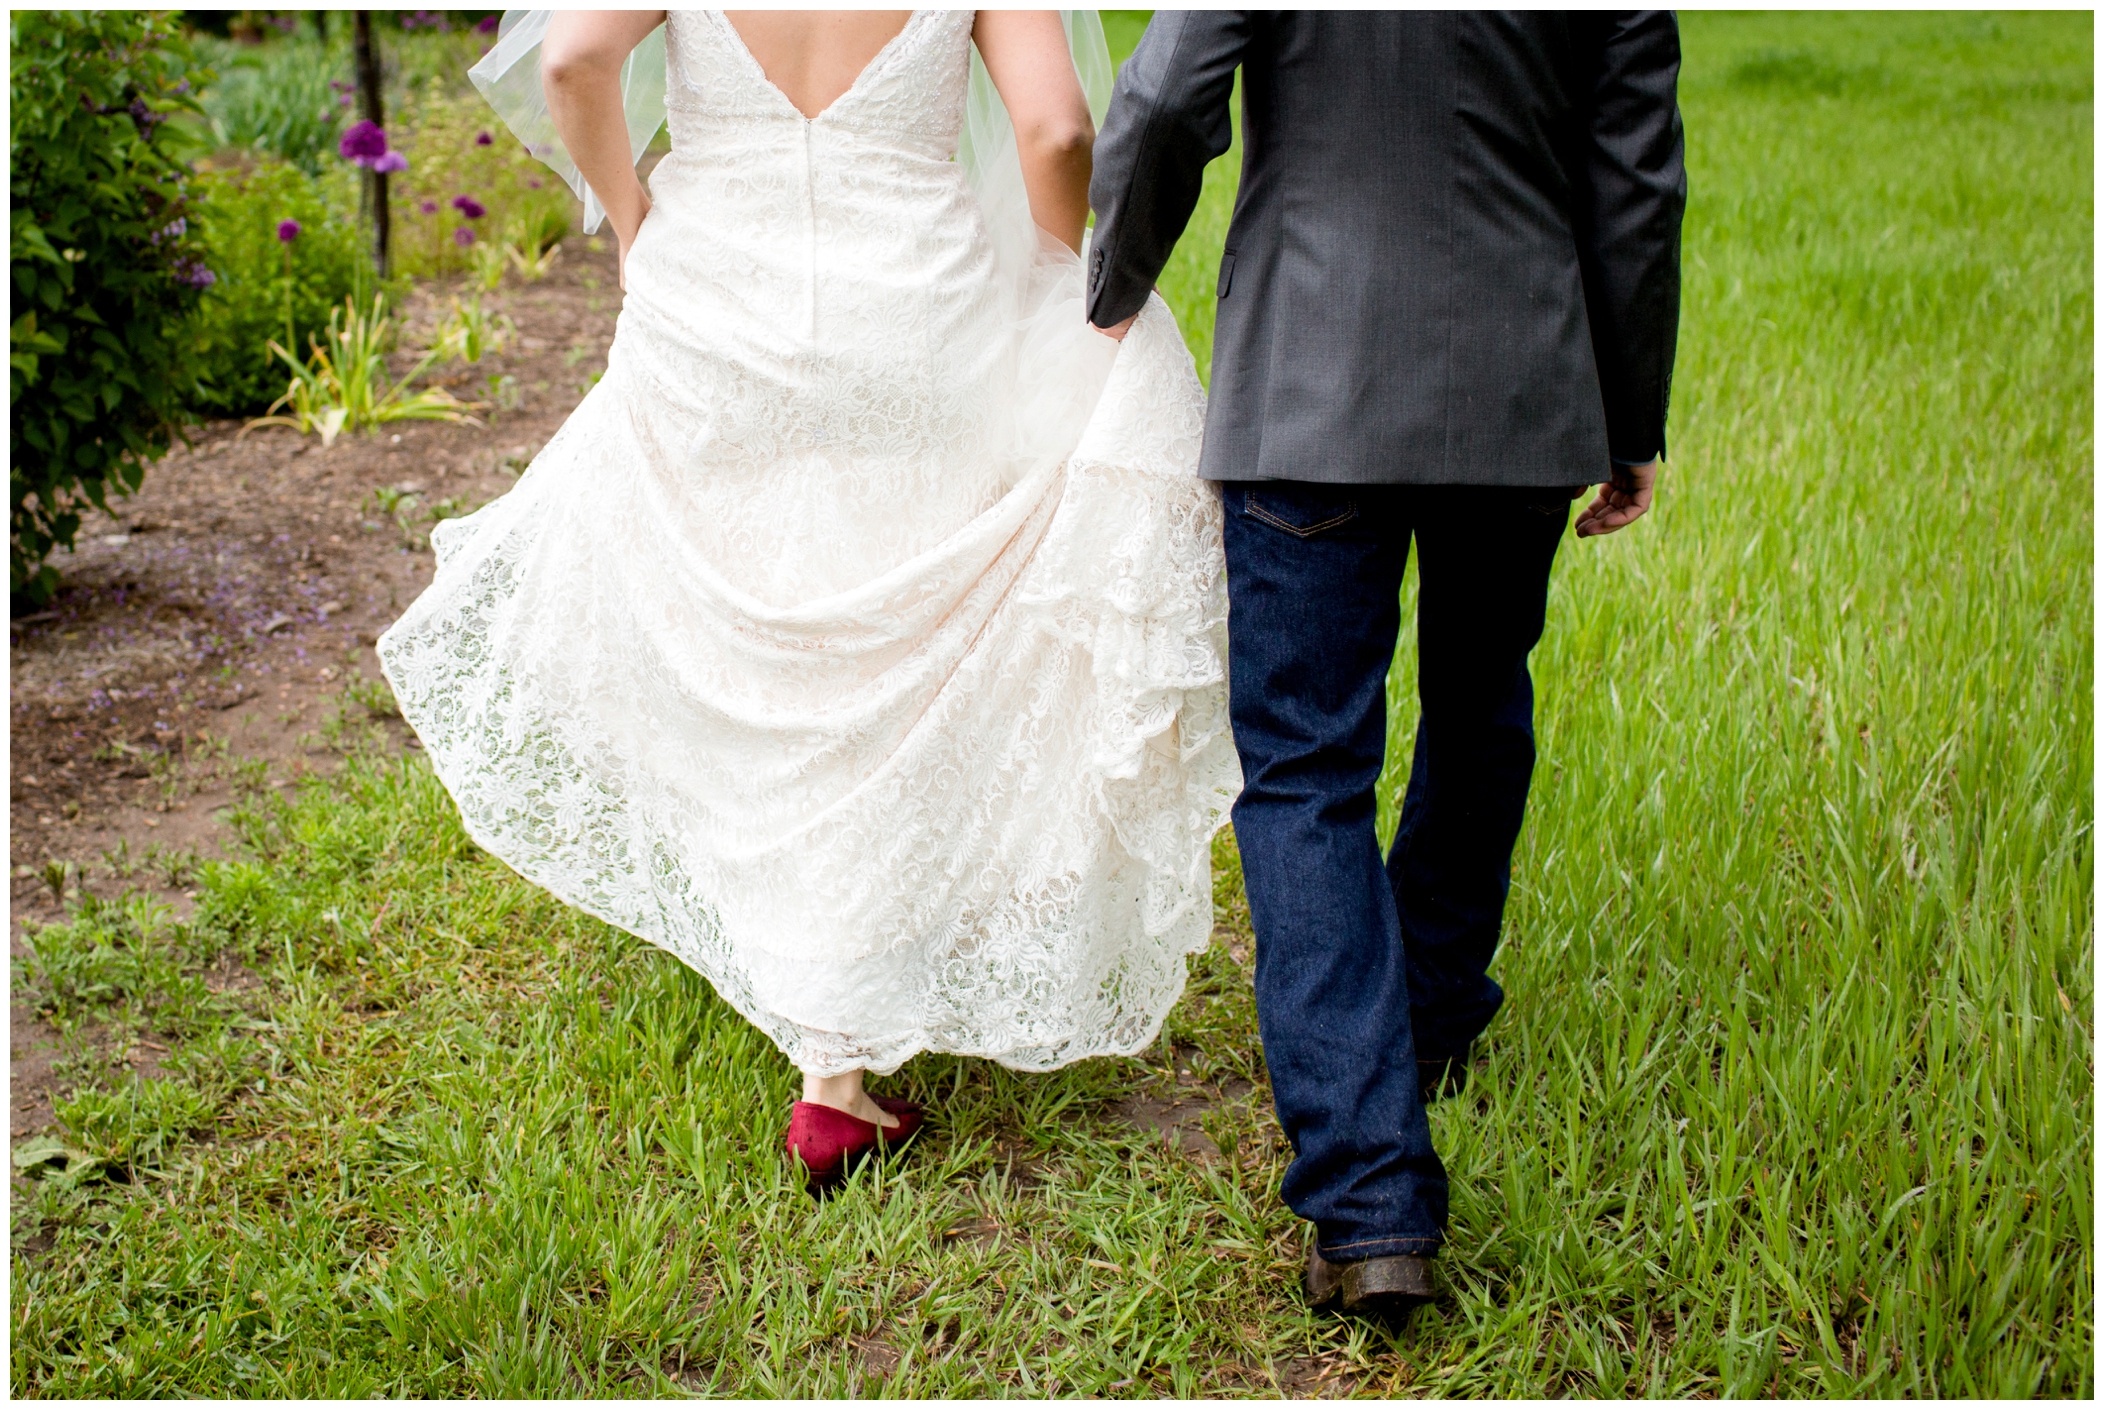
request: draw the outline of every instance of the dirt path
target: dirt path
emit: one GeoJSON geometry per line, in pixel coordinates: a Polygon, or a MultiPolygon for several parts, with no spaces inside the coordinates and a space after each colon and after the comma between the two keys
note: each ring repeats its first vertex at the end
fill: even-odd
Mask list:
{"type": "MultiPolygon", "coordinates": [[[[463,512],[502,494],[602,371],[620,305],[613,254],[573,236],[551,274],[535,285],[506,284],[484,302],[515,320],[519,335],[503,352],[447,368],[439,378],[462,397],[486,401],[493,378],[512,378],[519,405],[483,413],[484,427],[402,421],[372,436],[346,435],[325,451],[318,439],[271,427],[241,436],[241,422],[214,423],[149,471],[141,493],[84,527],[76,552],[55,558],[65,583],[48,609],[11,622],[10,955],[22,956],[23,927],[61,918],[60,888],[106,895],[141,888],[186,912],[191,863],[222,854],[224,808],[246,789],[279,787],[336,766],[343,731],[379,732],[388,748],[415,747],[399,720],[366,709],[387,699],[372,644],[432,576],[423,515],[444,502],[463,512]]],[[[10,1003],[11,1129],[17,1142],[49,1125],[59,1036],[28,1011],[10,1003]]],[[[420,346],[460,287],[423,285],[406,305],[404,347],[420,346]]]]}

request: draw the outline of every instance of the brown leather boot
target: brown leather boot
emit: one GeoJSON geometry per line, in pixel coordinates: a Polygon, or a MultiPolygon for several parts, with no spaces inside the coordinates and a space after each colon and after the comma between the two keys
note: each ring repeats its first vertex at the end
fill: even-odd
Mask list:
{"type": "Polygon", "coordinates": [[[1304,1285],[1310,1306],[1319,1309],[1334,1309],[1346,1315],[1398,1320],[1415,1307],[1433,1300],[1429,1259],[1413,1255],[1393,1255],[1344,1264],[1333,1264],[1321,1256],[1314,1242],[1309,1241],[1304,1285]]]}

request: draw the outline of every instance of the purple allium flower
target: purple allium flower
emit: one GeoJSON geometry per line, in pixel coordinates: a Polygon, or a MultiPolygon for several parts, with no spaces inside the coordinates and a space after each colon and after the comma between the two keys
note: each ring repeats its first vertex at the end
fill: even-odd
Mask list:
{"type": "Polygon", "coordinates": [[[537,178],[529,178],[527,183],[530,189],[538,190],[542,188],[542,182],[537,178]]]}
{"type": "Polygon", "coordinates": [[[362,166],[369,166],[388,151],[388,142],[384,130],[368,119],[356,123],[345,131],[339,143],[339,153],[342,158],[362,166]]]}
{"type": "Polygon", "coordinates": [[[426,199],[419,203],[419,212],[425,215],[435,214],[439,209],[438,203],[432,199],[426,199]]]}
{"type": "Polygon", "coordinates": [[[279,222],[276,228],[277,238],[283,243],[289,244],[300,235],[302,228],[299,222],[294,219],[288,218],[279,222]]]}
{"type": "Polygon", "coordinates": [[[371,169],[375,172],[383,174],[408,170],[409,164],[405,156],[398,150],[389,150],[373,161],[371,169]]]}
{"type": "Polygon", "coordinates": [[[475,27],[476,33],[489,34],[497,32],[500,22],[500,15],[490,15],[479,21],[475,27]]]}
{"type": "Polygon", "coordinates": [[[474,140],[475,146],[492,146],[494,139],[487,130],[478,132],[474,140]]]}
{"type": "Polygon", "coordinates": [[[464,194],[455,197],[450,204],[470,220],[482,218],[486,213],[486,208],[472,197],[464,194]]]}
{"type": "Polygon", "coordinates": [[[355,85],[342,80],[330,80],[329,85],[333,91],[341,93],[349,93],[354,91],[355,85]]]}
{"type": "Polygon", "coordinates": [[[463,226],[456,229],[453,236],[455,244],[464,248],[475,243],[476,238],[474,230],[463,226]]]}
{"type": "Polygon", "coordinates": [[[347,107],[351,106],[353,99],[353,95],[349,93],[339,95],[338,102],[339,107],[347,107]]]}

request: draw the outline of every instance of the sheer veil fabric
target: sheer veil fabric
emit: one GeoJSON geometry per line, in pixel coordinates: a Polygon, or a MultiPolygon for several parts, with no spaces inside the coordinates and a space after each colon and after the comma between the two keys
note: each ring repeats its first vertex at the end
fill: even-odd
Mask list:
{"type": "MultiPolygon", "coordinates": [[[[669,950],[697,970],[804,1071],[891,1070],[921,1050],[973,1054],[1036,1070],[1151,1043],[1211,930],[1210,843],[1241,783],[1227,727],[1219,492],[1195,477],[1204,399],[1172,315],[1155,299],[1119,345],[1086,328],[1080,262],[1030,225],[1012,134],[969,41],[973,11],[917,11],[838,102],[808,119],[771,85],[721,12],[673,11],[661,33],[665,72],[653,78],[640,49],[627,77],[635,149],[648,145],[659,92],[674,147],[651,175],[653,208],[629,254],[628,288],[606,373],[506,496],[435,531],[436,579],[379,644],[397,696],[478,843],[564,900],[669,950]]],[[[538,34],[511,15],[476,81],[513,94],[538,34]]],[[[546,106],[493,99],[517,133],[560,172],[564,158],[535,144],[546,106]]],[[[1080,73],[1103,46],[1091,12],[1069,18],[1080,73]]]]}
{"type": "MultiPolygon", "coordinates": [[[[507,10],[500,20],[498,41],[470,70],[469,79],[529,152],[560,175],[584,204],[582,227],[587,234],[599,229],[605,211],[567,153],[548,108],[540,77],[540,51],[555,10],[507,10]]],[[[666,119],[665,75],[666,71],[665,30],[661,25],[642,41],[624,62],[620,76],[633,161],[639,161],[666,119]]]]}

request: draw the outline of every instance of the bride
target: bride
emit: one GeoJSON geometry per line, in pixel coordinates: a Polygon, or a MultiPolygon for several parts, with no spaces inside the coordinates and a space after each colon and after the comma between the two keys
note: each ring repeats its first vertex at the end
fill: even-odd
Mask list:
{"type": "Polygon", "coordinates": [[[1226,723],[1219,493],[1195,477],[1204,399],[1172,315],[1156,297],[1119,342],[1088,328],[1081,312],[1090,145],[1109,70],[1093,12],[514,12],[476,75],[515,131],[614,224],[626,297],[604,376],[507,495],[435,534],[436,580],[379,643],[386,675],[478,843],[563,900],[663,947],[700,972],[804,1073],[786,1140],[818,1194],[862,1156],[911,1137],[923,1113],[862,1086],[922,1051],[976,1055],[1035,1071],[1150,1044],[1211,930],[1209,844],[1240,784],[1226,723]],[[644,189],[633,162],[666,114],[673,146],[644,189]]]}

